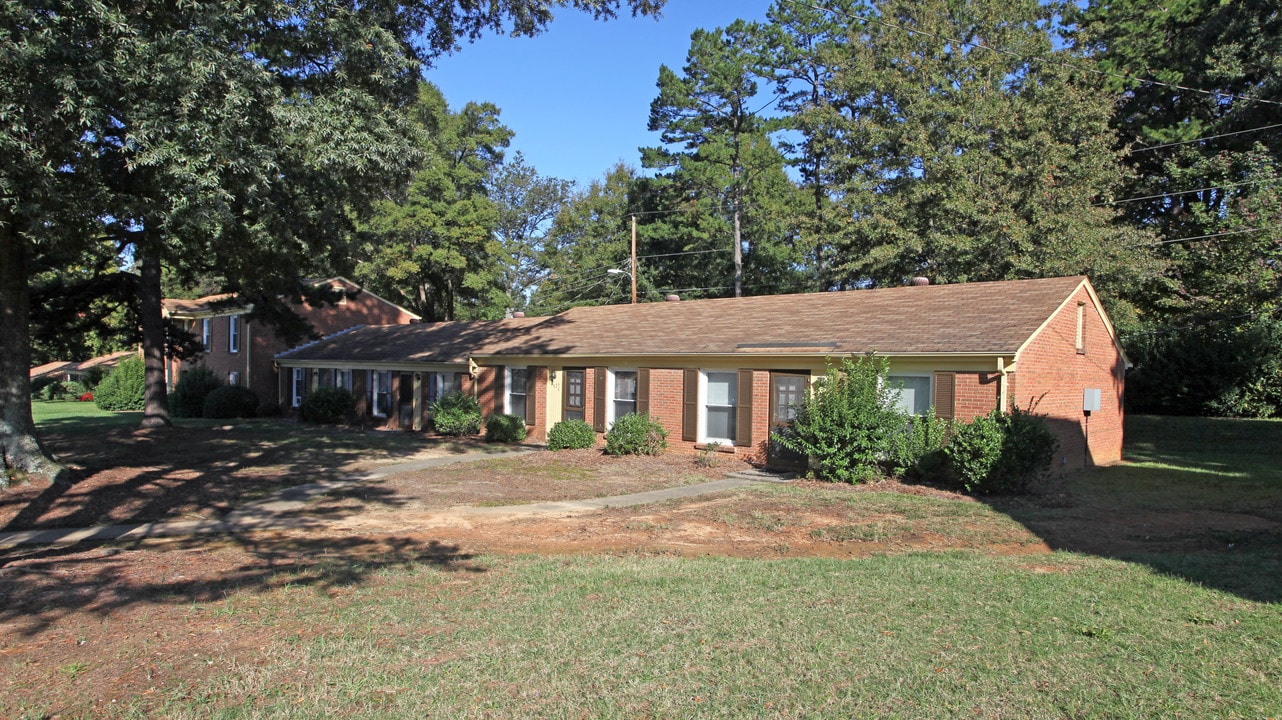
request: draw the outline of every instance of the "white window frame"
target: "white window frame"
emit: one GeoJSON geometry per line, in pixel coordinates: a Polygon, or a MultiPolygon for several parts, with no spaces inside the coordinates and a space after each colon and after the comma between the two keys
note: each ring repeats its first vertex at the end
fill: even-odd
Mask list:
{"type": "Polygon", "coordinates": [[[728,406],[718,406],[732,408],[735,429],[737,433],[738,387],[738,372],[734,370],[717,370],[700,370],[698,394],[698,432],[699,442],[706,443],[719,443],[723,445],[735,445],[736,438],[713,437],[708,435],[708,390],[710,374],[722,374],[732,376],[731,390],[734,395],[735,404],[728,406]]]}
{"type": "MultiPolygon", "coordinates": [[[[924,380],[927,401],[922,412],[917,412],[916,407],[910,409],[902,406],[902,392],[901,392],[899,408],[908,412],[909,415],[920,417],[928,415],[933,404],[933,376],[929,374],[911,373],[891,374],[887,376],[887,380],[893,388],[903,385],[905,380],[910,379],[924,380]]],[[[918,405],[916,398],[914,393],[914,405],[918,405]]]]}
{"type": "Polygon", "coordinates": [[[307,384],[307,372],[306,368],[296,367],[293,371],[291,389],[291,393],[292,407],[299,407],[306,392],[307,384]],[[301,387],[302,392],[300,392],[300,383],[301,387]]]}
{"type": "MultiPolygon", "coordinates": [[[[619,368],[607,368],[607,385],[609,396],[606,401],[606,424],[608,429],[617,418],[616,403],[619,400],[616,395],[616,373],[632,373],[638,376],[638,391],[639,389],[639,374],[637,368],[619,368]]],[[[635,396],[632,400],[635,413],[636,401],[635,396]]]]}
{"type": "Polygon", "coordinates": [[[383,418],[388,417],[388,412],[380,412],[378,398],[380,390],[388,395],[388,404],[390,410],[393,403],[391,396],[392,372],[388,371],[370,370],[369,384],[370,390],[370,407],[371,415],[383,418]],[[387,381],[385,386],[379,382],[385,376],[387,381]]]}
{"type": "Polygon", "coordinates": [[[201,320],[201,334],[203,351],[207,353],[212,349],[213,342],[212,331],[212,323],[210,318],[205,318],[201,320]]]}
{"type": "MultiPolygon", "coordinates": [[[[513,415],[513,408],[511,400],[513,394],[512,389],[513,385],[512,380],[512,375],[513,371],[521,370],[525,371],[526,378],[524,391],[520,394],[524,397],[527,404],[531,401],[530,385],[531,379],[528,366],[505,366],[505,370],[503,390],[504,394],[504,414],[513,415]]],[[[520,415],[525,418],[525,412],[520,415]]]]}
{"type": "Polygon", "coordinates": [[[228,386],[234,387],[238,387],[240,384],[240,372],[236,371],[229,371],[227,381],[228,386]]]}
{"type": "Polygon", "coordinates": [[[353,386],[352,379],[352,370],[349,369],[331,368],[332,387],[341,388],[351,391],[353,386]]]}
{"type": "Polygon", "coordinates": [[[228,351],[231,353],[238,353],[240,348],[240,315],[230,315],[228,318],[228,351]]]}

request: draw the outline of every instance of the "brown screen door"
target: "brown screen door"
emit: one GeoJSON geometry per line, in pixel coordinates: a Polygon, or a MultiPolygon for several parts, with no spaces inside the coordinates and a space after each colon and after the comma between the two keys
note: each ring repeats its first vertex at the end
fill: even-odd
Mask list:
{"type": "Polygon", "coordinates": [[[804,456],[781,445],[773,437],[776,432],[787,432],[805,397],[808,375],[804,374],[784,372],[771,372],[770,409],[771,440],[770,445],[770,464],[785,467],[804,467],[806,460],[804,456]]]}
{"type": "Polygon", "coordinates": [[[585,420],[585,369],[567,369],[565,373],[565,381],[563,395],[563,419],[570,420],[585,420]]]}

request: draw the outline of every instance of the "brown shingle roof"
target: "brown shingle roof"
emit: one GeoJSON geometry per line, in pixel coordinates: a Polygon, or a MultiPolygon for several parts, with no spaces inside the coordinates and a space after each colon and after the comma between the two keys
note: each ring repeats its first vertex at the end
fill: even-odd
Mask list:
{"type": "Polygon", "coordinates": [[[1013,354],[1085,280],[1084,276],[1033,280],[902,287],[822,293],[573,308],[540,323],[526,336],[488,345],[489,351],[474,354],[532,354],[623,355],[758,353],[952,353],[1013,354]]]}
{"type": "Polygon", "coordinates": [[[194,299],[184,299],[166,298],[162,300],[162,307],[167,315],[180,318],[231,312],[239,307],[238,303],[227,302],[236,298],[234,293],[223,293],[194,299]]]}
{"type": "Polygon", "coordinates": [[[457,321],[403,325],[359,326],[279,354],[276,358],[293,360],[386,363],[392,362],[461,364],[489,343],[508,342],[545,318],[516,318],[494,321],[457,321]]]}
{"type": "Polygon", "coordinates": [[[874,351],[883,354],[947,353],[1014,354],[1086,278],[1070,277],[1032,280],[907,287],[824,293],[573,308],[553,317],[393,326],[361,327],[279,355],[282,359],[387,362],[464,363],[469,356],[520,355],[657,355],[749,353],[844,354],[874,351]]]}

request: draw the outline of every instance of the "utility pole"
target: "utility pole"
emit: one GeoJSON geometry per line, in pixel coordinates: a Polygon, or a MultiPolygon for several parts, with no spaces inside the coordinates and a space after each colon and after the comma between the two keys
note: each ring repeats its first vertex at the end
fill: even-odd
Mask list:
{"type": "Polygon", "coordinates": [[[631,260],[630,264],[631,284],[631,304],[637,304],[637,252],[636,248],[637,238],[637,219],[635,214],[631,214],[631,260]]]}

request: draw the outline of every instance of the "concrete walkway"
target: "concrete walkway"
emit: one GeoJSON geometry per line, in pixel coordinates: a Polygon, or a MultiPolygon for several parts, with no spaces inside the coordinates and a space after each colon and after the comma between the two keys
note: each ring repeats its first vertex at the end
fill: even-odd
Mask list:
{"type": "MultiPolygon", "coordinates": [[[[392,475],[460,463],[522,456],[535,450],[517,450],[499,453],[469,453],[389,465],[341,479],[287,487],[265,499],[249,503],[234,510],[217,520],[174,521],[123,525],[106,525],[80,529],[64,528],[0,533],[0,548],[28,545],[68,545],[86,541],[124,540],[241,532],[254,530],[322,527],[334,521],[284,515],[300,510],[313,499],[360,483],[392,475]]],[[[573,501],[547,502],[507,506],[454,506],[431,513],[442,518],[490,518],[525,517],[538,515],[565,516],[611,508],[634,506],[719,492],[764,482],[783,482],[789,477],[758,471],[742,471],[729,474],[725,479],[640,493],[573,501]]]]}

